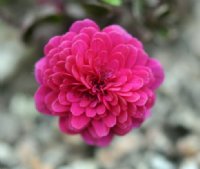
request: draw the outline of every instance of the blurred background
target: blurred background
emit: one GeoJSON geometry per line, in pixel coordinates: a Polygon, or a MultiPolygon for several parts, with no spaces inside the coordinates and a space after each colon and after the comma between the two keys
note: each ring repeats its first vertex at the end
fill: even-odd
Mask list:
{"type": "Polygon", "coordinates": [[[13,0],[0,0],[0,169],[200,169],[200,45],[200,0],[194,0],[13,0]],[[165,82],[159,90],[156,104],[154,108],[152,117],[145,122],[142,127],[123,137],[117,137],[108,148],[96,148],[88,146],[77,136],[68,136],[60,133],[57,126],[57,119],[39,114],[34,107],[33,95],[37,87],[33,74],[34,64],[43,54],[42,48],[49,38],[54,35],[61,34],[67,31],[73,21],[84,18],[92,18],[102,27],[113,23],[122,25],[133,35],[143,41],[147,52],[153,57],[157,58],[164,66],[166,74],[165,82]]]}

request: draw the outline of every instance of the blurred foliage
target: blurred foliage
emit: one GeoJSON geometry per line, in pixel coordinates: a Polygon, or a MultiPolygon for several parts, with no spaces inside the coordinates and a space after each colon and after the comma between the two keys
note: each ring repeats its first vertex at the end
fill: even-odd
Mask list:
{"type": "Polygon", "coordinates": [[[43,16],[30,23],[26,28],[23,34],[23,40],[28,43],[29,42],[30,42],[33,37],[31,36],[34,34],[35,28],[36,30],[38,26],[42,24],[47,23],[55,24],[55,25],[59,23],[62,23],[64,21],[65,17],[62,15],[56,15],[54,14],[50,15],[50,14],[46,16],[43,16]]]}
{"type": "Polygon", "coordinates": [[[89,4],[83,4],[83,7],[86,13],[90,15],[98,17],[99,16],[103,17],[107,15],[111,12],[109,8],[105,6],[103,6],[100,4],[93,4],[87,3],[89,4]]]}
{"type": "Polygon", "coordinates": [[[178,26],[188,15],[192,1],[184,0],[107,0],[36,0],[18,0],[14,1],[8,0],[0,0],[0,18],[11,24],[21,29],[23,39],[27,43],[32,43],[39,46],[43,45],[51,36],[65,32],[69,27],[72,22],[79,19],[88,18],[94,19],[101,27],[114,23],[119,24],[126,28],[129,32],[140,39],[145,42],[160,41],[168,41],[175,40],[178,36],[178,26]]]}
{"type": "Polygon", "coordinates": [[[118,6],[120,6],[122,4],[122,0],[102,0],[102,1],[111,5],[118,6]]]}
{"type": "Polygon", "coordinates": [[[5,3],[10,3],[12,1],[10,0],[0,0],[0,5],[7,4],[5,3]]]}

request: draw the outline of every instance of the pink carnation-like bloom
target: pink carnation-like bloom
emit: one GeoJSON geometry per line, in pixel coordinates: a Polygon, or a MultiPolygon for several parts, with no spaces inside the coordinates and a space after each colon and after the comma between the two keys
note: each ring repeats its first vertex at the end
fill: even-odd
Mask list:
{"type": "Polygon", "coordinates": [[[89,145],[106,146],[110,143],[114,135],[125,135],[133,129],[140,126],[149,115],[152,107],[155,101],[155,91],[160,85],[164,78],[164,73],[162,67],[158,61],[149,57],[140,41],[130,35],[121,27],[117,25],[112,25],[100,30],[97,24],[91,20],[87,19],[75,22],[71,27],[68,32],[63,35],[51,38],[45,47],[44,52],[44,57],[37,62],[35,66],[35,77],[40,86],[34,96],[37,110],[45,115],[59,116],[59,126],[61,131],[68,134],[80,134],[89,145]]]}

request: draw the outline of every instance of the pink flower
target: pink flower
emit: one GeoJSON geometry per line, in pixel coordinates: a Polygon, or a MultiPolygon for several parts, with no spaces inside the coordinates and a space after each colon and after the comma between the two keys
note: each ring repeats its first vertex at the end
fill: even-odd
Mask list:
{"type": "Polygon", "coordinates": [[[149,115],[152,107],[155,101],[155,91],[160,85],[164,79],[164,75],[162,67],[158,61],[149,57],[140,41],[130,35],[121,27],[117,25],[112,25],[100,30],[96,23],[88,19],[75,22],[71,27],[68,32],[63,35],[53,37],[46,45],[44,51],[44,57],[35,64],[35,77],[40,86],[34,96],[36,105],[38,111],[45,114],[59,117],[59,126],[61,131],[68,134],[80,134],[88,144],[100,146],[105,146],[110,143],[114,135],[125,135],[133,129],[140,126],[149,115]]]}

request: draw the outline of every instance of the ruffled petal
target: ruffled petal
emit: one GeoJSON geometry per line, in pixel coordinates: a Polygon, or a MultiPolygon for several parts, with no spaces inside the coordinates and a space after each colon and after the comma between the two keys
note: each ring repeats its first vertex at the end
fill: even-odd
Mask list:
{"type": "Polygon", "coordinates": [[[110,134],[104,137],[99,138],[97,139],[91,136],[91,135],[87,130],[82,133],[82,137],[85,141],[87,143],[90,145],[94,145],[102,147],[105,147],[109,145],[113,138],[113,134],[110,134]]]}
{"type": "Polygon", "coordinates": [[[35,77],[37,82],[41,85],[43,82],[43,71],[45,68],[46,62],[46,58],[42,58],[38,61],[37,62],[35,65],[35,77]]]}
{"type": "Polygon", "coordinates": [[[50,115],[51,115],[51,113],[47,107],[45,103],[45,99],[46,95],[50,92],[50,89],[44,86],[42,86],[39,88],[38,89],[35,94],[34,97],[36,107],[39,112],[44,113],[50,115]]]}
{"type": "Polygon", "coordinates": [[[147,64],[151,69],[153,73],[155,79],[154,81],[150,86],[150,88],[154,89],[154,90],[158,88],[162,83],[164,80],[164,71],[160,63],[155,59],[149,59],[149,60],[147,64]]]}
{"type": "Polygon", "coordinates": [[[69,31],[72,32],[79,33],[83,28],[92,27],[98,30],[99,30],[99,28],[97,24],[91,20],[89,19],[85,19],[83,20],[74,22],[70,28],[69,31]]]}
{"type": "Polygon", "coordinates": [[[92,123],[96,133],[98,136],[98,137],[102,137],[107,136],[109,132],[109,128],[101,121],[93,120],[92,123]]]}
{"type": "Polygon", "coordinates": [[[90,120],[89,118],[84,115],[79,115],[81,116],[72,116],[71,121],[71,123],[72,127],[79,130],[85,128],[88,124],[90,120]]]}

